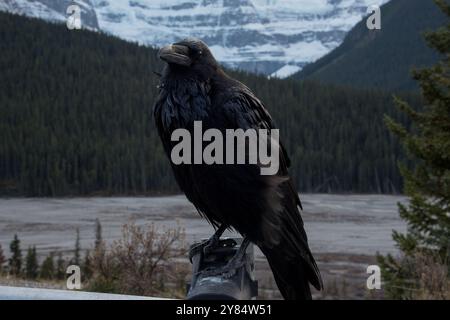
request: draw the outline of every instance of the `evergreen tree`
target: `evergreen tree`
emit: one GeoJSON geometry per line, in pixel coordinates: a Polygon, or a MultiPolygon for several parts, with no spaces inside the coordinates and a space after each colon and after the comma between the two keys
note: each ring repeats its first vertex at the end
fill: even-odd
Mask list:
{"type": "Polygon", "coordinates": [[[0,243],[0,274],[2,274],[3,270],[3,266],[6,261],[6,258],[4,254],[3,249],[0,243]]]}
{"type": "Polygon", "coordinates": [[[22,270],[22,253],[20,247],[20,241],[17,235],[15,233],[14,238],[10,244],[10,247],[11,257],[9,260],[9,270],[12,275],[18,276],[21,274],[22,270]]]}
{"type": "Polygon", "coordinates": [[[26,259],[25,272],[25,276],[29,279],[36,279],[38,275],[38,264],[36,251],[36,247],[34,245],[33,247],[29,247],[27,252],[26,259]]]}
{"type": "Polygon", "coordinates": [[[90,254],[89,250],[86,250],[86,251],[82,267],[82,274],[85,279],[90,279],[93,273],[92,267],[92,263],[90,254]]]}
{"type": "MultiPolygon", "coordinates": [[[[442,55],[443,60],[433,67],[414,72],[414,78],[419,81],[425,104],[423,110],[417,112],[405,102],[397,99],[398,107],[409,116],[413,124],[413,128],[409,130],[389,117],[385,118],[389,129],[398,136],[411,156],[416,160],[416,166],[411,170],[402,164],[401,171],[405,180],[405,193],[410,197],[407,205],[399,204],[400,217],[407,222],[407,233],[403,234],[394,231],[393,238],[403,254],[403,258],[398,260],[391,256],[379,257],[380,262],[386,282],[386,291],[391,298],[412,298],[420,288],[422,274],[414,263],[416,257],[419,253],[426,264],[437,263],[449,266],[450,249],[450,24],[436,31],[426,34],[426,39],[430,46],[436,49],[442,55]]],[[[450,5],[441,0],[435,1],[446,14],[450,16],[450,5]]],[[[448,282],[448,278],[440,281],[448,282]]],[[[448,285],[444,283],[442,287],[448,285]]]]}
{"type": "Polygon", "coordinates": [[[80,266],[80,235],[79,228],[77,228],[76,231],[76,238],[74,252],[74,256],[71,262],[71,263],[75,265],[80,266]]]}
{"type": "Polygon", "coordinates": [[[66,262],[63,257],[62,252],[59,252],[57,256],[58,257],[56,263],[56,270],[55,275],[56,279],[61,280],[65,279],[66,275],[66,262]]]}
{"type": "Polygon", "coordinates": [[[45,279],[53,279],[55,276],[54,254],[53,252],[49,254],[43,262],[41,267],[40,274],[40,278],[45,279]]]}
{"type": "Polygon", "coordinates": [[[96,250],[101,246],[103,241],[102,238],[102,227],[100,222],[98,218],[96,218],[95,229],[95,250],[96,250]]]}

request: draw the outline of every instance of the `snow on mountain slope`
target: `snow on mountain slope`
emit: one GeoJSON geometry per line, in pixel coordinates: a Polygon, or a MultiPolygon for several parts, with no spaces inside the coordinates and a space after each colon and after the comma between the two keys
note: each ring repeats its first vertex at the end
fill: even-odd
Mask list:
{"type": "Polygon", "coordinates": [[[67,18],[66,11],[69,5],[76,4],[80,6],[82,24],[89,29],[98,30],[98,25],[97,16],[90,0],[73,0],[75,1],[67,0],[0,0],[0,11],[5,11],[17,14],[19,14],[55,22],[66,22],[67,18]]]}
{"type": "Polygon", "coordinates": [[[288,77],[293,74],[300,71],[301,69],[299,66],[295,65],[286,65],[284,66],[275,72],[270,75],[270,77],[283,79],[288,77]]]}
{"type": "MultiPolygon", "coordinates": [[[[82,20],[90,22],[90,26],[129,40],[152,46],[160,46],[174,42],[188,36],[200,37],[209,45],[217,59],[227,66],[270,75],[284,77],[289,75],[289,71],[297,71],[306,64],[316,60],[338,46],[343,40],[347,32],[364,16],[369,5],[385,3],[389,0],[140,0],[77,0],[83,4],[82,20]],[[92,12],[96,15],[96,20],[92,19],[92,12]],[[89,20],[84,18],[90,14],[89,20]]],[[[69,0],[0,0],[0,10],[13,11],[50,20],[64,20],[65,13],[69,0]]]]}

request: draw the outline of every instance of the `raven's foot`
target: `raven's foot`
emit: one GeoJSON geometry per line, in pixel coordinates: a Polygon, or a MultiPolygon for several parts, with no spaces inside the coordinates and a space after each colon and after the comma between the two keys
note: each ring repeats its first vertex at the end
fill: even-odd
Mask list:
{"type": "Polygon", "coordinates": [[[223,278],[228,279],[232,278],[237,272],[244,264],[244,263],[241,259],[241,261],[234,260],[232,259],[223,269],[221,275],[222,273],[223,278]]]}
{"type": "Polygon", "coordinates": [[[201,272],[200,273],[204,276],[210,277],[213,276],[221,276],[226,279],[232,278],[237,272],[237,271],[240,267],[244,265],[243,261],[237,261],[231,260],[226,265],[220,268],[212,268],[206,269],[201,272]]]}
{"type": "Polygon", "coordinates": [[[247,248],[250,243],[249,238],[244,238],[238,250],[234,256],[228,261],[226,265],[220,268],[203,270],[202,274],[206,276],[217,276],[221,275],[223,278],[228,279],[232,278],[237,272],[239,268],[241,268],[245,263],[244,259],[247,248]]]}
{"type": "Polygon", "coordinates": [[[227,279],[231,278],[232,277],[236,274],[238,269],[240,268],[245,264],[244,260],[245,254],[250,243],[250,240],[246,237],[245,237],[242,242],[237,252],[231,259],[224,267],[222,272],[222,276],[227,279]]]}
{"type": "Polygon", "coordinates": [[[203,252],[205,256],[206,255],[210,254],[213,250],[217,248],[219,244],[220,238],[223,233],[226,229],[226,225],[222,224],[211,237],[206,243],[203,248],[203,252]]]}

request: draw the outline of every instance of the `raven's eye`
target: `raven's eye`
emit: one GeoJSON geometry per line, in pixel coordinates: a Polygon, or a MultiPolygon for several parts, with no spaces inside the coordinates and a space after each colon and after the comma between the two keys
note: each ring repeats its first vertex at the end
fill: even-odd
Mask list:
{"type": "Polygon", "coordinates": [[[200,55],[202,55],[202,50],[199,50],[198,53],[200,55]]]}

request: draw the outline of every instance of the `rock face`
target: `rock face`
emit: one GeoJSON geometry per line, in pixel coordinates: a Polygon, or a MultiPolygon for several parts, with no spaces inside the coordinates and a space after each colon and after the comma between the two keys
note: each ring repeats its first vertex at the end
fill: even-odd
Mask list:
{"type": "Polygon", "coordinates": [[[95,30],[99,30],[99,27],[96,13],[91,1],[89,0],[77,0],[79,1],[63,0],[0,0],[0,11],[5,11],[17,14],[44,19],[45,20],[56,22],[65,22],[67,19],[66,9],[73,4],[77,4],[80,8],[81,18],[83,26],[95,30]]]}
{"type": "Polygon", "coordinates": [[[113,34],[125,39],[153,46],[159,46],[176,41],[187,36],[194,36],[202,39],[208,44],[219,61],[230,67],[282,77],[287,76],[299,70],[306,64],[316,60],[338,46],[343,40],[347,32],[364,16],[369,5],[376,3],[380,5],[388,0],[140,0],[80,0],[76,1],[62,0],[3,0],[0,4],[0,10],[10,11],[49,20],[64,21],[66,16],[65,11],[69,3],[78,3],[82,9],[82,21],[84,26],[113,34]]]}
{"type": "Polygon", "coordinates": [[[439,54],[433,49],[429,47],[423,36],[424,32],[437,29],[448,24],[448,18],[433,1],[413,0],[393,0],[381,7],[382,19],[381,30],[368,30],[365,21],[358,22],[348,34],[340,46],[325,56],[305,67],[292,77],[299,79],[309,79],[324,83],[344,85],[361,88],[374,88],[392,91],[415,91],[419,90],[418,84],[411,75],[411,70],[432,66],[440,60],[439,54]]]}

